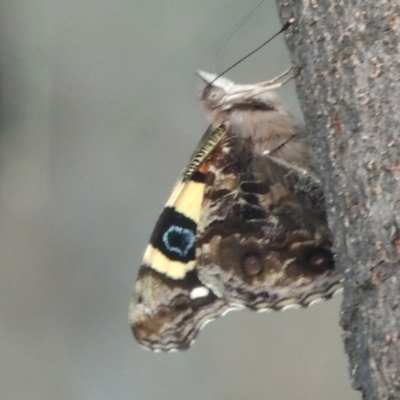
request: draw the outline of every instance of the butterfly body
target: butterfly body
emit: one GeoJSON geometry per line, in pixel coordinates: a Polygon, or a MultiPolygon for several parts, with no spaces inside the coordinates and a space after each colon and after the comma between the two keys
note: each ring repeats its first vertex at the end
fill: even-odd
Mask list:
{"type": "Polygon", "coordinates": [[[264,88],[263,84],[249,85],[236,85],[225,78],[214,81],[214,74],[200,73],[207,84],[202,96],[203,104],[212,122],[182,175],[157,223],[145,253],[131,302],[130,319],[135,336],[141,344],[154,350],[168,350],[188,347],[205,323],[222,315],[231,309],[248,308],[256,310],[280,309],[292,306],[306,306],[318,299],[330,297],[340,286],[340,277],[334,266],[331,250],[332,238],[326,220],[323,195],[303,128],[290,113],[278,95],[264,88]]]}

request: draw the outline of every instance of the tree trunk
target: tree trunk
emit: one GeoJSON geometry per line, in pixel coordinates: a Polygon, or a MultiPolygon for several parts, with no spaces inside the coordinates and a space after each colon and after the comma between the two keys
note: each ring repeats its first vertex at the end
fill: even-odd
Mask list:
{"type": "Polygon", "coordinates": [[[293,17],[297,20],[287,33],[287,43],[292,55],[293,63],[300,71],[296,81],[298,95],[314,150],[325,180],[326,203],[330,226],[334,234],[337,267],[342,271],[345,279],[341,319],[345,349],[349,357],[353,388],[362,391],[364,399],[400,399],[400,149],[399,136],[400,112],[400,0],[277,0],[282,20],[293,17]]]}

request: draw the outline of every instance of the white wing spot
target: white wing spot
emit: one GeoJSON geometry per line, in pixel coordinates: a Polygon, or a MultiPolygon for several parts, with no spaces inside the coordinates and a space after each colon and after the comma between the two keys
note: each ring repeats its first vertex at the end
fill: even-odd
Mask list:
{"type": "Polygon", "coordinates": [[[171,353],[178,352],[178,349],[176,348],[172,348],[168,350],[168,353],[171,353]]]}
{"type": "Polygon", "coordinates": [[[221,314],[221,316],[225,316],[227,314],[232,311],[239,311],[245,308],[242,306],[233,306],[233,307],[226,310],[221,314]]]}
{"type": "Polygon", "coordinates": [[[203,286],[201,286],[194,288],[190,293],[190,297],[192,300],[208,296],[209,292],[210,292],[209,289],[203,286]]]}
{"type": "Polygon", "coordinates": [[[317,298],[313,300],[307,305],[311,306],[319,303],[323,301],[325,299],[321,298],[317,298]]]}
{"type": "Polygon", "coordinates": [[[283,307],[282,310],[283,311],[285,311],[291,309],[297,309],[301,308],[301,305],[296,303],[292,304],[290,304],[283,307]]]}
{"type": "Polygon", "coordinates": [[[342,294],[343,292],[343,287],[341,287],[335,291],[333,295],[334,296],[339,295],[337,294],[342,294]]]}
{"type": "Polygon", "coordinates": [[[273,311],[273,309],[272,308],[264,307],[266,308],[261,308],[256,310],[257,313],[269,313],[273,311]]]}

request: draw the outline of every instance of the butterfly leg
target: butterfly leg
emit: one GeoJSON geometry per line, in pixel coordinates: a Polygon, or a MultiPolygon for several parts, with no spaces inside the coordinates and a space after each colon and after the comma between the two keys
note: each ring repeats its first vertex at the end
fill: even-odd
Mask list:
{"type": "Polygon", "coordinates": [[[268,87],[272,85],[276,85],[278,82],[282,80],[282,83],[279,84],[282,85],[292,79],[294,76],[293,68],[289,67],[288,69],[283,72],[283,73],[272,79],[267,81],[261,82],[257,84],[259,86],[268,87]]]}
{"type": "Polygon", "coordinates": [[[295,76],[291,67],[282,74],[272,80],[263,82],[256,84],[257,88],[249,92],[243,99],[250,99],[263,93],[269,91],[274,90],[280,88],[289,81],[295,76]]]}
{"type": "Polygon", "coordinates": [[[306,169],[293,164],[291,164],[281,159],[276,158],[272,156],[268,155],[268,151],[264,152],[264,157],[265,157],[272,162],[286,169],[286,170],[294,172],[297,175],[311,178],[316,184],[321,185],[321,180],[313,173],[306,169]]]}

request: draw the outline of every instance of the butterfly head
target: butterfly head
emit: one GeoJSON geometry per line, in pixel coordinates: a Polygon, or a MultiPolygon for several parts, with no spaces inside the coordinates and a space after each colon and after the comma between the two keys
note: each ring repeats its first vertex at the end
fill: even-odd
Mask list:
{"type": "Polygon", "coordinates": [[[285,83],[292,78],[291,74],[288,78],[289,70],[276,79],[270,81],[253,84],[236,84],[232,81],[224,77],[211,73],[199,70],[197,73],[206,85],[201,94],[201,98],[207,113],[212,121],[218,119],[224,119],[225,113],[229,112],[234,109],[247,108],[255,108],[267,111],[276,111],[286,115],[288,109],[278,94],[272,90],[280,87],[285,83]]]}

